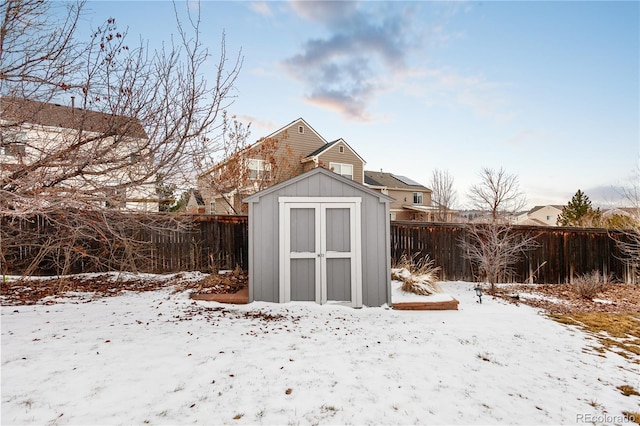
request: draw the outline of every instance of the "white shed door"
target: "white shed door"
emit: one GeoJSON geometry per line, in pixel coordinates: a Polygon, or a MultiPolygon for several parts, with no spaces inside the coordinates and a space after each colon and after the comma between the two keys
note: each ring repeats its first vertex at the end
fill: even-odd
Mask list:
{"type": "Polygon", "coordinates": [[[298,198],[283,198],[280,203],[280,300],[284,302],[293,301],[314,301],[318,303],[335,303],[358,307],[362,305],[362,290],[360,246],[360,199],[325,199],[321,201],[305,198],[304,201],[298,198]]]}

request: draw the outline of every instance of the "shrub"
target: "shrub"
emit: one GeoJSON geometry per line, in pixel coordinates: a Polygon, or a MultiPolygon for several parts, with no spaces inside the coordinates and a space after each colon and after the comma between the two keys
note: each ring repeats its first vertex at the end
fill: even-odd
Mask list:
{"type": "Polygon", "coordinates": [[[586,299],[592,299],[600,292],[604,290],[605,284],[611,282],[611,277],[608,275],[602,274],[598,271],[593,271],[590,273],[583,274],[575,278],[573,283],[574,289],[579,296],[586,299]]]}

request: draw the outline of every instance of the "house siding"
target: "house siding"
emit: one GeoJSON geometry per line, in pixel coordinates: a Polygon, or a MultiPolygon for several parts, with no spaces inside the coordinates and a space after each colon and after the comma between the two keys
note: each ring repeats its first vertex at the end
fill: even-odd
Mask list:
{"type": "MultiPolygon", "coordinates": [[[[323,146],[327,143],[317,133],[301,120],[297,120],[276,133],[260,140],[241,155],[243,159],[254,159],[269,160],[272,155],[277,169],[273,171],[273,179],[266,182],[266,186],[271,186],[305,172],[309,167],[309,163],[313,167],[313,162],[302,163],[302,159],[312,152],[323,146]],[[273,150],[268,146],[275,143],[275,147],[273,150]],[[302,126],[302,134],[298,131],[302,126]]],[[[198,178],[198,186],[207,206],[212,199],[216,199],[216,214],[236,214],[230,206],[221,198],[222,196],[207,185],[205,179],[198,178]]],[[[242,194],[244,196],[254,193],[255,190],[250,189],[242,194]]],[[[234,203],[234,200],[229,200],[237,210],[240,203],[234,203]]],[[[216,173],[217,167],[210,173],[216,173]]]]}
{"type": "Polygon", "coordinates": [[[423,196],[422,204],[418,205],[427,206],[431,206],[431,191],[422,189],[401,190],[395,189],[388,189],[388,195],[395,200],[391,205],[391,209],[400,209],[404,205],[413,205],[413,192],[422,192],[423,196]]]}
{"type": "Polygon", "coordinates": [[[328,169],[331,162],[347,164],[353,165],[353,180],[361,184],[364,182],[364,163],[347,145],[342,142],[338,142],[330,148],[318,156],[319,161],[322,166],[328,169]],[[344,152],[340,154],[340,147],[343,147],[344,152]]]}

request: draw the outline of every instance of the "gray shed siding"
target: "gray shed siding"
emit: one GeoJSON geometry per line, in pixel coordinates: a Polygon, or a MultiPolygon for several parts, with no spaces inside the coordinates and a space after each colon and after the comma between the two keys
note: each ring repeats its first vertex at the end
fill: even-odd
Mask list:
{"type": "MultiPolygon", "coordinates": [[[[364,306],[380,306],[390,301],[390,284],[389,201],[385,201],[385,197],[358,185],[329,171],[319,168],[303,174],[301,179],[295,178],[249,197],[249,243],[250,301],[279,302],[279,197],[361,197],[361,252],[362,274],[362,302],[364,306]]],[[[313,293],[309,295],[296,294],[296,300],[313,299],[313,293]]]]}

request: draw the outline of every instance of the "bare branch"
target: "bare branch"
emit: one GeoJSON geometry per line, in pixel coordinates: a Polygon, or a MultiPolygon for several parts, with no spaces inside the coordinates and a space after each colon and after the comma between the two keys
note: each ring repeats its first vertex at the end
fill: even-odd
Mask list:
{"type": "Polygon", "coordinates": [[[468,196],[475,207],[481,210],[487,210],[491,212],[492,218],[492,222],[496,222],[503,215],[516,212],[522,209],[526,203],[526,198],[523,192],[520,190],[517,176],[506,172],[503,168],[496,170],[484,167],[479,174],[480,180],[478,184],[472,186],[469,192],[468,196]]]}
{"type": "Polygon", "coordinates": [[[444,222],[449,220],[449,216],[457,197],[454,187],[454,178],[446,171],[435,169],[433,169],[430,185],[432,190],[432,201],[435,205],[437,209],[436,218],[439,221],[444,222]]]}

